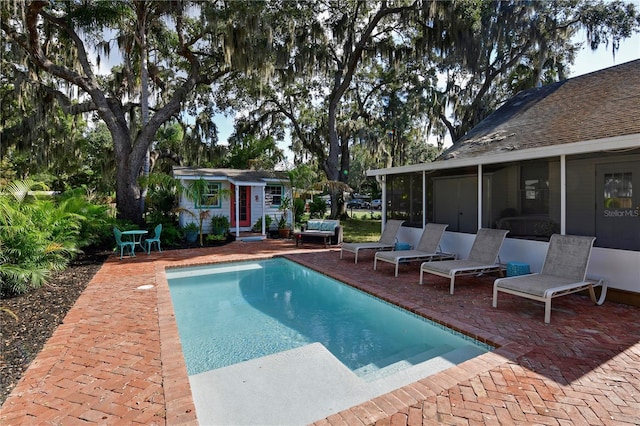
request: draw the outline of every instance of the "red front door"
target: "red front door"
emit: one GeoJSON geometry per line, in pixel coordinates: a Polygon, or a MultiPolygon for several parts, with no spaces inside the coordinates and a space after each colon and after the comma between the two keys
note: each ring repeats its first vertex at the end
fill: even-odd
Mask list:
{"type": "MultiPolygon", "coordinates": [[[[248,227],[252,225],[251,220],[251,186],[239,186],[239,227],[248,227]]],[[[231,226],[236,227],[236,195],[235,186],[231,184],[231,226]]]]}

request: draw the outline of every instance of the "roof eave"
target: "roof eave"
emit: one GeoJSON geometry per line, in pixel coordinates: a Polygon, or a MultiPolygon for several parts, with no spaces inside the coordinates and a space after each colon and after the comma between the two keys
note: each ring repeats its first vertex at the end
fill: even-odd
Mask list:
{"type": "Polygon", "coordinates": [[[451,169],[490,164],[495,164],[560,156],[565,155],[574,155],[633,148],[640,148],[640,133],[608,138],[547,146],[499,153],[495,153],[474,157],[444,160],[427,163],[390,168],[367,170],[367,176],[377,176],[410,173],[426,171],[451,169]]]}

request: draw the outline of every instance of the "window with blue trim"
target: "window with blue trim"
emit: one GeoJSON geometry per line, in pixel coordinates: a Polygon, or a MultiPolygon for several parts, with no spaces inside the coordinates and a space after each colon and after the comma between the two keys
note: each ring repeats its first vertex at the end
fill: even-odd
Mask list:
{"type": "Polygon", "coordinates": [[[265,199],[270,202],[271,206],[275,207],[279,207],[281,204],[283,193],[283,186],[279,185],[267,185],[265,188],[265,199]]]}
{"type": "Polygon", "coordinates": [[[207,190],[202,195],[199,201],[196,206],[198,208],[221,208],[221,199],[220,195],[221,189],[221,184],[216,182],[207,182],[207,190]]]}

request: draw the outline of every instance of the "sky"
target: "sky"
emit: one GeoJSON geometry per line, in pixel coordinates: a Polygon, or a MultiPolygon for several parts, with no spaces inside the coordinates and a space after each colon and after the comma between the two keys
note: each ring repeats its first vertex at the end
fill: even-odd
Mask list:
{"type": "Polygon", "coordinates": [[[607,48],[602,45],[597,51],[592,51],[588,48],[585,38],[583,47],[576,59],[575,63],[572,67],[571,77],[574,77],[617,65],[637,59],[640,59],[640,34],[634,34],[633,38],[628,39],[621,43],[619,51],[616,52],[615,59],[612,55],[611,45],[607,48]]]}

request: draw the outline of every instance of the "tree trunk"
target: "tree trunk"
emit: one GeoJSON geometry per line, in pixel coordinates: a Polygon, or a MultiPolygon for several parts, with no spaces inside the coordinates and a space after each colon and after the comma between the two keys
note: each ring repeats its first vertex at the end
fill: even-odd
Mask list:
{"type": "Polygon", "coordinates": [[[142,165],[140,159],[136,160],[136,156],[132,152],[129,133],[128,130],[118,129],[115,131],[110,129],[113,140],[116,162],[116,196],[117,218],[135,223],[141,225],[143,224],[142,211],[142,207],[140,201],[140,188],[138,184],[138,179],[142,165]]]}
{"type": "MultiPolygon", "coordinates": [[[[337,107],[338,103],[336,99],[331,99],[329,104],[328,113],[328,126],[329,148],[329,153],[326,160],[323,165],[323,168],[329,181],[341,181],[339,163],[340,149],[336,127],[336,121],[337,107]]],[[[334,219],[338,217],[342,208],[342,199],[336,191],[330,191],[331,201],[331,208],[330,217],[334,219]]]]}
{"type": "MultiPolygon", "coordinates": [[[[144,3],[137,4],[138,28],[138,42],[140,50],[140,55],[141,77],[140,81],[141,87],[141,111],[142,127],[146,126],[149,121],[149,92],[147,50],[147,41],[146,37],[147,25],[147,20],[146,7],[144,3]]],[[[148,145],[143,162],[142,171],[142,175],[147,178],[150,172],[150,143],[148,145]]],[[[143,214],[145,210],[145,204],[147,189],[145,185],[140,195],[140,212],[143,214]]]]}

